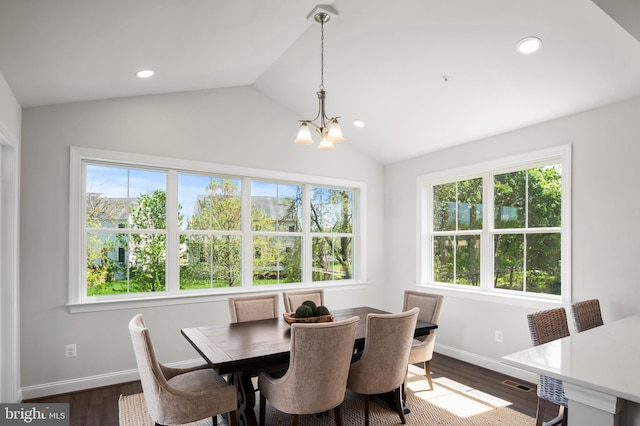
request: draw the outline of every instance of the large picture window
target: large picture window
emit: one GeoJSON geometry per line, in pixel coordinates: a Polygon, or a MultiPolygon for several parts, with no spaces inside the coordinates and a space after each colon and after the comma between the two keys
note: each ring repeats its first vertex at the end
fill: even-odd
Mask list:
{"type": "Polygon", "coordinates": [[[447,173],[420,177],[422,239],[421,243],[420,283],[455,288],[507,294],[568,300],[570,293],[569,261],[570,257],[570,147],[563,147],[485,164],[481,164],[447,173]]]}
{"type": "Polygon", "coordinates": [[[260,170],[235,169],[231,167],[76,148],[72,148],[71,199],[71,264],[70,304],[131,298],[177,297],[196,294],[216,294],[241,291],[259,286],[302,286],[314,283],[356,282],[362,280],[361,269],[355,261],[361,254],[358,229],[364,184],[357,182],[296,175],[260,170]]]}

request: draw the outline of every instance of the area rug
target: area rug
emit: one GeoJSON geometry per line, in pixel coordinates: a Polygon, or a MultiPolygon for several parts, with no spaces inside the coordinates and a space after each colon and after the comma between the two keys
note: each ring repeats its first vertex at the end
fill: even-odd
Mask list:
{"type": "MultiPolygon", "coordinates": [[[[408,378],[407,403],[412,412],[406,415],[407,425],[462,426],[535,426],[535,419],[509,408],[509,402],[466,386],[443,377],[434,379],[434,389],[430,390],[421,370],[412,366],[408,378]]],[[[119,405],[120,426],[155,426],[148,414],[142,393],[128,396],[120,396],[119,405]]],[[[345,425],[364,424],[364,402],[362,397],[347,391],[343,409],[345,425]]],[[[370,415],[371,425],[394,425],[401,424],[399,416],[381,401],[374,399],[370,405],[370,415]]],[[[327,415],[319,417],[315,415],[301,416],[299,424],[305,426],[335,425],[332,411],[327,415]]],[[[266,421],[268,425],[291,425],[291,416],[279,412],[267,404],[266,421]]],[[[210,418],[193,423],[188,426],[213,426],[210,418]]],[[[227,425],[220,415],[218,419],[218,425],[227,425]]],[[[258,407],[256,407],[256,418],[258,415],[258,407]]]]}

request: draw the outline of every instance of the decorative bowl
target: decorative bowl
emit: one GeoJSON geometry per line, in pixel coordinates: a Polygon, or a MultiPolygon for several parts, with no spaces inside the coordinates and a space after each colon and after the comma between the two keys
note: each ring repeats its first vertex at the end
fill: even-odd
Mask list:
{"type": "Polygon", "coordinates": [[[335,321],[335,317],[331,314],[327,315],[307,317],[301,318],[296,318],[294,312],[289,313],[283,313],[283,317],[285,321],[290,325],[293,323],[314,323],[331,322],[335,321]]]}

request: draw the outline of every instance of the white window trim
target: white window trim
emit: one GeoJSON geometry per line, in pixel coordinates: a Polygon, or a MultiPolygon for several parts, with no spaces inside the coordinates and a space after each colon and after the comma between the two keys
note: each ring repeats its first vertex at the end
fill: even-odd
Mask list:
{"type": "MultiPolygon", "coordinates": [[[[418,285],[433,288],[460,296],[474,298],[480,297],[489,300],[510,303],[514,301],[527,306],[538,302],[568,305],[571,301],[571,206],[572,146],[568,144],[560,146],[462,167],[418,176],[416,181],[417,201],[417,236],[416,281],[418,285]],[[511,171],[516,167],[520,169],[539,166],[540,164],[553,160],[562,162],[562,192],[561,219],[562,223],[561,240],[562,257],[561,262],[561,296],[527,293],[496,289],[489,285],[492,280],[492,267],[486,268],[486,261],[481,266],[481,284],[478,288],[454,284],[438,283],[431,281],[432,259],[430,232],[432,193],[429,189],[433,184],[463,180],[480,176],[485,177],[505,171],[511,171]]],[[[488,240],[491,236],[490,227],[491,214],[483,214],[482,250],[488,250],[491,244],[488,240]]],[[[485,185],[484,200],[492,196],[489,185],[485,185]]],[[[488,257],[492,262],[491,256],[481,255],[481,259],[488,257]]]]}
{"type": "MultiPolygon", "coordinates": [[[[366,236],[363,232],[366,228],[366,182],[253,168],[138,154],[111,151],[71,146],[70,151],[70,201],[69,224],[69,298],[68,305],[71,313],[169,305],[185,303],[199,303],[226,299],[231,295],[279,291],[315,287],[349,289],[362,287],[367,283],[366,246],[366,236]],[[251,277],[244,276],[243,285],[215,292],[194,290],[187,292],[150,295],[146,293],[115,297],[88,298],[83,294],[81,282],[85,256],[82,241],[83,218],[82,205],[85,188],[82,165],[85,160],[135,166],[159,167],[220,175],[242,176],[257,179],[294,182],[327,187],[352,188],[360,194],[353,201],[353,215],[359,219],[354,222],[354,275],[352,280],[312,282],[308,280],[306,271],[301,284],[277,284],[266,286],[250,286],[251,277]]],[[[169,267],[167,274],[175,274],[169,267]]]]}

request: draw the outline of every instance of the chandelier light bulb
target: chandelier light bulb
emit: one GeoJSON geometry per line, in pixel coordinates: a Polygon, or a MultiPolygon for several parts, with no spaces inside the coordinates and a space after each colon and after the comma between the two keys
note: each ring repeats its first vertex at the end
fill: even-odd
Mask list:
{"type": "Polygon", "coordinates": [[[313,144],[313,140],[311,134],[308,124],[305,122],[303,122],[299,129],[295,142],[296,144],[305,145],[309,145],[313,144]]]}
{"type": "Polygon", "coordinates": [[[326,140],[329,141],[333,143],[337,143],[342,142],[346,139],[343,136],[340,125],[337,120],[334,120],[330,127],[329,128],[326,140]]]}
{"type": "Polygon", "coordinates": [[[335,149],[334,143],[327,140],[328,139],[322,138],[318,147],[318,150],[325,151],[330,151],[335,149]]]}

